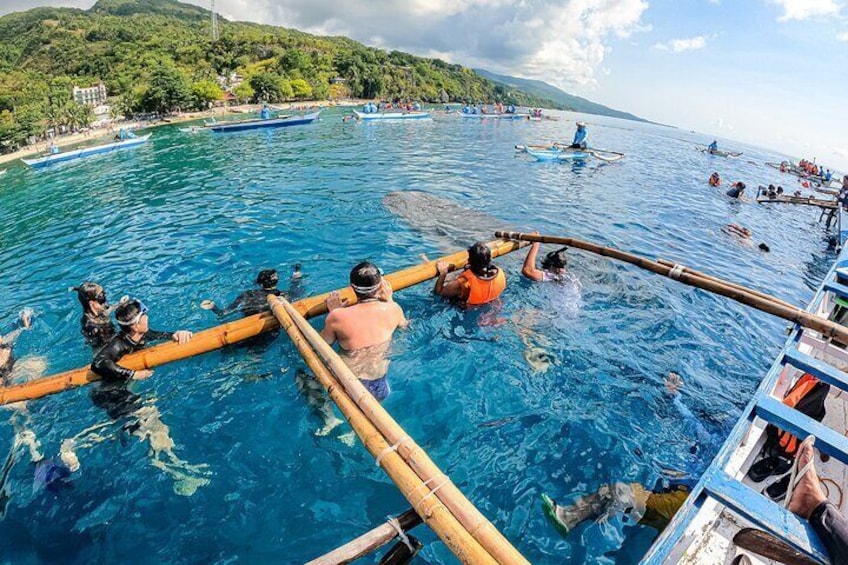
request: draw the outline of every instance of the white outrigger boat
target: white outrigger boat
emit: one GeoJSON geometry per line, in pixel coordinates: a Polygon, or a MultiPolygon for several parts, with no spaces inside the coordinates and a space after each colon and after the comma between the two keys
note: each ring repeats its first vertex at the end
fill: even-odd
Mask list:
{"type": "Polygon", "coordinates": [[[373,113],[366,113],[353,110],[356,119],[364,121],[400,120],[410,120],[425,119],[430,117],[430,113],[426,111],[381,112],[373,113]]]}
{"type": "MultiPolygon", "coordinates": [[[[848,422],[848,396],[842,393],[848,389],[848,350],[820,333],[797,325],[792,328],[790,336],[719,452],[683,505],[643,559],[644,564],[676,563],[714,565],[739,563],[737,555],[746,554],[752,564],[793,563],[830,563],[826,549],[809,523],[793,514],[762,492],[783,476],[776,475],[756,484],[746,474],[758,459],[766,439],[765,424],[770,423],[794,435],[799,441],[811,435],[816,437],[816,449],[830,457],[825,463],[817,454],[815,464],[826,495],[844,513],[848,513],[848,499],[842,495],[848,480],[848,438],[845,433],[848,422]],[[827,415],[821,423],[781,402],[787,392],[805,374],[832,386],[825,402],[827,415]],[[766,541],[759,546],[776,550],[782,560],[776,561],[749,550],[752,538],[766,541]],[[796,552],[794,559],[786,557],[788,549],[796,552]]],[[[839,323],[848,306],[848,252],[844,248],[806,310],[839,323]]],[[[844,243],[848,236],[845,211],[839,210],[839,242],[844,243]]]]}
{"type": "Polygon", "coordinates": [[[151,133],[143,136],[139,136],[95,146],[83,148],[66,152],[61,151],[44,156],[32,159],[20,159],[26,164],[34,168],[40,168],[57,163],[69,161],[89,156],[111,152],[138,146],[147,142],[151,135],[151,133]]]}

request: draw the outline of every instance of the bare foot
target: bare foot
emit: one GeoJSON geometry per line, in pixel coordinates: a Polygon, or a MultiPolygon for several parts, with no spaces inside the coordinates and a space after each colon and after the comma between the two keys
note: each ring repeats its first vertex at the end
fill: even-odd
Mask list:
{"type": "Polygon", "coordinates": [[[803,445],[801,450],[797,454],[799,469],[803,469],[808,463],[812,463],[809,471],[803,476],[793,492],[788,508],[791,512],[804,518],[808,519],[810,515],[826,498],[822,490],[815,468],[813,461],[814,457],[814,449],[812,445],[803,445]]]}

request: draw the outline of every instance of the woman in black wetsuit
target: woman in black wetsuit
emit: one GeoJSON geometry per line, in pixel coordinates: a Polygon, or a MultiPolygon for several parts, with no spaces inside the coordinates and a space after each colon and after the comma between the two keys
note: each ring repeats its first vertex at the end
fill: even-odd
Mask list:
{"type": "Polygon", "coordinates": [[[173,451],[175,445],[169,434],[169,428],[161,421],[158,409],[150,403],[142,404],[140,396],[128,389],[132,382],[146,379],[153,375],[153,370],[132,370],[119,364],[122,357],[144,348],[152,341],[172,340],[180,344],[188,343],[192,337],[192,332],[183,330],[172,333],[150,330],[148,323],[148,308],[140,300],[132,299],[122,303],[116,308],[115,316],[120,328],[120,333],[112,338],[96,355],[91,365],[91,370],[103,379],[92,393],[92,401],[99,407],[104,409],[113,420],[132,415],[134,421],[125,428],[150,445],[151,464],[167,473],[175,480],[174,489],[177,494],[191,496],[198,487],[209,483],[205,465],[191,465],[179,459],[173,451]],[[165,460],[159,458],[164,454],[165,460]]]}
{"type": "Polygon", "coordinates": [[[77,296],[83,310],[81,321],[81,331],[87,343],[94,349],[99,349],[111,340],[117,333],[110,317],[113,307],[108,306],[106,294],[102,286],[93,282],[84,282],[77,287],[71,289],[77,292],[77,296]]]}

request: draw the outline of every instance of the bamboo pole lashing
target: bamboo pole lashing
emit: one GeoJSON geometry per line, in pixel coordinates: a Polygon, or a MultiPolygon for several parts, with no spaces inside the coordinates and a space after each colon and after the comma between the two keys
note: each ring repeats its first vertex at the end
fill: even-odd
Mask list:
{"type": "Polygon", "coordinates": [[[706,279],[693,274],[680,264],[671,267],[652,260],[613,248],[603,246],[573,238],[549,236],[539,236],[514,232],[497,231],[498,237],[518,239],[525,241],[563,245],[580,249],[620,260],[688,285],[720,295],[767,313],[787,320],[818,332],[824,337],[848,345],[848,328],[761,293],[753,294],[739,285],[729,286],[718,278],[706,279]]]}
{"type": "MultiPolygon", "coordinates": [[[[280,327],[276,319],[269,311],[227,323],[195,333],[191,341],[185,344],[169,343],[160,344],[126,356],[119,361],[121,365],[133,370],[152,369],[161,365],[219,349],[245,340],[280,327]]],[[[100,379],[87,366],[8,387],[0,387],[0,405],[25,400],[32,400],[73,388],[86,385],[100,379]]],[[[404,289],[437,277],[436,261],[410,266],[385,276],[395,291],[404,289]]],[[[302,315],[309,318],[325,314],[328,292],[296,301],[295,306],[302,315]]],[[[493,241],[489,243],[494,258],[520,248],[523,244],[513,241],[493,241]]],[[[467,264],[467,251],[461,251],[439,258],[459,268],[467,264]]],[[[356,299],[349,286],[339,290],[343,298],[354,304],[356,299]]]]}
{"type": "Polygon", "coordinates": [[[389,414],[383,407],[365,388],[354,373],[296,309],[284,299],[269,295],[268,300],[276,316],[281,305],[289,315],[304,337],[367,417],[371,420],[390,445],[390,449],[400,454],[421,479],[432,488],[438,487],[437,495],[464,526],[500,564],[528,564],[528,562],[494,526],[465,496],[418,445],[389,414]]]}
{"type": "Polygon", "coordinates": [[[371,455],[381,459],[380,465],[410,503],[415,511],[457,557],[461,562],[471,564],[494,564],[498,563],[486,549],[479,543],[446,506],[438,496],[426,496],[429,490],[410,464],[395,450],[390,449],[388,441],[368,417],[353,400],[320,358],[298,326],[294,323],[292,316],[279,301],[269,301],[273,312],[312,372],[321,383],[371,455]]]}
{"type": "MultiPolygon", "coordinates": [[[[345,565],[369,554],[384,546],[399,536],[396,528],[387,522],[380,525],[351,540],[343,545],[309,562],[304,565],[345,565]]],[[[407,532],[422,523],[422,519],[412,508],[393,518],[402,532],[407,532]]]]}

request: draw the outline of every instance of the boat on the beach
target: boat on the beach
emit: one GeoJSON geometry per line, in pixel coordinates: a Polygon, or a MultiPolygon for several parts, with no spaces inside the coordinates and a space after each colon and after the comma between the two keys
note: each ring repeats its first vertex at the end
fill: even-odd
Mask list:
{"type": "Polygon", "coordinates": [[[425,119],[430,117],[430,113],[425,111],[395,112],[364,113],[353,109],[354,116],[359,120],[366,121],[399,120],[408,120],[425,119]]]}
{"type": "Polygon", "coordinates": [[[151,133],[143,136],[132,137],[127,139],[65,152],[60,152],[31,159],[20,159],[27,165],[34,168],[40,168],[57,163],[64,162],[99,154],[108,153],[141,145],[147,142],[151,135],[151,133]]]}
{"type": "MultiPolygon", "coordinates": [[[[826,549],[808,521],[800,518],[766,495],[768,487],[779,501],[781,488],[772,486],[783,476],[779,474],[754,482],[749,475],[750,468],[760,461],[767,436],[766,425],[771,424],[801,440],[811,435],[816,437],[815,448],[829,459],[816,457],[815,464],[827,498],[845,514],[848,509],[848,497],[843,496],[842,485],[848,484],[848,438],[845,434],[848,405],[844,391],[848,390],[848,350],[835,340],[836,335],[794,325],[787,341],[746,407],[720,451],[669,524],[643,559],[644,564],[657,565],[664,563],[702,564],[731,563],[741,553],[754,554],[755,563],[831,563],[826,549]],[[831,386],[825,402],[826,414],[820,422],[791,407],[783,398],[802,379],[812,378],[831,386]]],[[[848,303],[848,250],[843,249],[806,309],[810,315],[844,326],[848,303]]],[[[846,236],[845,211],[838,215],[839,243],[844,243],[846,236]]]]}
{"type": "Polygon", "coordinates": [[[251,130],[296,126],[310,124],[319,118],[320,111],[300,116],[283,116],[275,118],[265,119],[255,119],[232,122],[217,122],[204,127],[216,133],[235,132],[251,130]]]}

